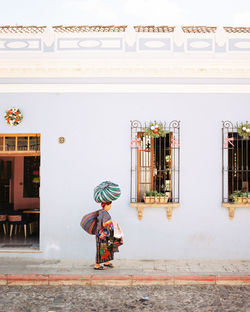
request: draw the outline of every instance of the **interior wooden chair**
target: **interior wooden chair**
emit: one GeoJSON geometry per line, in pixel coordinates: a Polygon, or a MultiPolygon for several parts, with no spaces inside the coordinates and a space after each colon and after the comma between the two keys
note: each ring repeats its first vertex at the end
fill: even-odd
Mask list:
{"type": "MultiPolygon", "coordinates": [[[[17,230],[18,226],[24,226],[24,233],[25,239],[27,236],[27,227],[28,221],[26,217],[20,212],[15,212],[15,213],[8,215],[8,222],[10,226],[10,237],[12,237],[13,229],[13,227],[15,231],[15,235],[17,234],[17,230]],[[14,227],[15,225],[15,229],[14,227]]],[[[30,234],[32,234],[31,230],[30,229],[30,234]]]]}
{"type": "Polygon", "coordinates": [[[0,225],[2,225],[4,234],[5,236],[7,233],[6,229],[7,215],[1,212],[0,213],[0,225]]]}

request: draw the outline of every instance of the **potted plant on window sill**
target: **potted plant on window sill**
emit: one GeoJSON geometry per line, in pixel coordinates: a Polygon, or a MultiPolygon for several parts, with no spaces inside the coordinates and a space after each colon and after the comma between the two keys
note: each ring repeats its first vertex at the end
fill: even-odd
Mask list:
{"type": "Polygon", "coordinates": [[[144,193],[144,197],[142,198],[144,198],[144,202],[147,204],[151,203],[151,199],[152,191],[147,191],[144,193]]]}
{"type": "Polygon", "coordinates": [[[250,202],[250,193],[244,192],[244,193],[238,190],[237,190],[233,192],[234,193],[230,195],[230,199],[234,202],[232,203],[239,204],[248,204],[246,203],[250,202]]]}
{"type": "Polygon", "coordinates": [[[247,204],[248,202],[248,195],[245,191],[243,194],[242,192],[242,200],[243,204],[247,204]]]}
{"type": "Polygon", "coordinates": [[[163,193],[159,193],[156,191],[146,191],[144,194],[144,200],[145,204],[155,204],[153,203],[160,204],[166,204],[168,201],[169,196],[163,193]]]}
{"type": "Polygon", "coordinates": [[[169,199],[168,195],[167,195],[163,193],[159,193],[160,199],[160,203],[162,203],[163,204],[168,202],[168,197],[169,199]]]}
{"type": "Polygon", "coordinates": [[[234,202],[232,203],[236,203],[238,204],[242,203],[242,199],[241,195],[242,195],[241,191],[237,190],[236,189],[233,193],[233,194],[230,195],[230,199],[234,202]]]}

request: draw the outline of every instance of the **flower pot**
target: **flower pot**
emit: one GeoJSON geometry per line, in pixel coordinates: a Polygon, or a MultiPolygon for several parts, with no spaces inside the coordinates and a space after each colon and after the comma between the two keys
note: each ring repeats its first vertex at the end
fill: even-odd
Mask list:
{"type": "Polygon", "coordinates": [[[238,201],[238,197],[233,197],[233,203],[237,203],[238,201]]]}
{"type": "Polygon", "coordinates": [[[160,197],[155,197],[155,203],[160,203],[160,197]]]}
{"type": "Polygon", "coordinates": [[[146,204],[150,203],[150,201],[151,197],[147,196],[144,197],[144,201],[146,204]]]}
{"type": "Polygon", "coordinates": [[[247,197],[244,197],[243,196],[242,201],[245,205],[248,201],[248,198],[247,197]]]}
{"type": "Polygon", "coordinates": [[[164,199],[164,203],[167,203],[168,201],[168,196],[165,196],[164,199]]]}
{"type": "Polygon", "coordinates": [[[159,198],[159,202],[162,204],[166,203],[165,202],[165,197],[164,196],[160,196],[159,198]]]}
{"type": "Polygon", "coordinates": [[[151,204],[155,203],[155,197],[153,196],[150,197],[150,202],[151,204]]]}
{"type": "Polygon", "coordinates": [[[241,197],[237,197],[237,203],[239,204],[243,202],[243,198],[241,197]]]}

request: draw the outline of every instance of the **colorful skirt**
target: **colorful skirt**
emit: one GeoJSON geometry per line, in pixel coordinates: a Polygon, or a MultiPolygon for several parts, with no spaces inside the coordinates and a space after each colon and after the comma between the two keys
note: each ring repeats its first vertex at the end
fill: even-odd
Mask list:
{"type": "MultiPolygon", "coordinates": [[[[114,253],[112,249],[109,245],[107,241],[108,240],[103,240],[96,236],[96,263],[98,264],[110,261],[114,259],[114,253]]],[[[111,246],[112,248],[112,245],[111,246]]]]}

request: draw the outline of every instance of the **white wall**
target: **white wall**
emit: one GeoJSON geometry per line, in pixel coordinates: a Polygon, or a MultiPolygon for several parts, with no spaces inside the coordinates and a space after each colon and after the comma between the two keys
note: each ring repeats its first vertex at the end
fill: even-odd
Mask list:
{"type": "Polygon", "coordinates": [[[237,208],[233,222],[229,218],[227,209],[221,207],[221,153],[221,136],[222,120],[243,121],[250,119],[250,95],[246,94],[86,94],[0,94],[0,114],[4,115],[5,110],[13,106],[20,108],[24,116],[22,124],[14,128],[9,127],[2,118],[0,125],[0,133],[41,133],[41,247],[42,253],[37,257],[54,258],[95,258],[95,239],[84,232],[79,225],[82,215],[99,208],[93,199],[93,188],[104,180],[110,180],[119,184],[122,191],[121,198],[112,204],[111,216],[118,220],[125,234],[124,243],[116,257],[135,259],[157,258],[178,259],[250,259],[250,232],[249,228],[250,208],[237,208]],[[130,121],[135,119],[143,121],[160,120],[169,122],[174,119],[181,120],[181,206],[173,210],[172,221],[167,221],[165,208],[145,208],[142,221],[137,220],[137,209],[129,207],[130,173],[130,121]],[[58,136],[64,136],[66,140],[65,144],[58,144],[58,136]]]}

